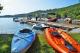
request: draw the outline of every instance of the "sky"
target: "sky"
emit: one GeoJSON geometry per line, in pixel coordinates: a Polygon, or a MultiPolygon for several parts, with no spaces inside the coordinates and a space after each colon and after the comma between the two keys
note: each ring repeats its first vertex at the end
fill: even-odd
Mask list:
{"type": "Polygon", "coordinates": [[[80,2],[78,1],[80,0],[0,0],[1,5],[3,6],[3,10],[1,11],[0,15],[11,15],[18,14],[27,13],[39,10],[44,10],[51,9],[60,8],[72,5],[80,2]]]}

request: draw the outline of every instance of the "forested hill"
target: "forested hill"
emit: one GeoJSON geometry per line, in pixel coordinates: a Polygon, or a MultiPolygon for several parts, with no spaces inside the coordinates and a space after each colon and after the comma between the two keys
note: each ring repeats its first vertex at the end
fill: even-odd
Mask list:
{"type": "MultiPolygon", "coordinates": [[[[35,17],[38,16],[38,17],[52,17],[53,18],[56,17],[58,14],[60,17],[64,18],[64,17],[71,17],[72,19],[80,19],[80,3],[69,6],[68,7],[58,8],[57,9],[49,9],[49,10],[38,10],[38,11],[30,12],[31,13],[17,14],[17,15],[12,15],[12,17],[16,17],[17,16],[17,17],[31,16],[31,17],[35,17]]],[[[5,18],[7,15],[5,15],[5,18]]],[[[8,17],[10,16],[8,15],[8,17]]],[[[10,15],[11,16],[11,15],[10,15]]],[[[2,16],[1,17],[2,17],[2,16]]]]}
{"type": "Polygon", "coordinates": [[[79,19],[80,19],[80,3],[78,4],[72,5],[67,7],[58,9],[59,10],[55,11],[63,17],[66,15],[72,18],[79,19]]]}
{"type": "MultiPolygon", "coordinates": [[[[54,17],[52,18],[56,17],[57,13],[59,16],[60,14],[62,18],[66,16],[69,17],[73,18],[74,19],[80,19],[80,3],[73,5],[70,6],[57,9],[52,9],[44,11],[41,10],[29,13],[28,15],[37,16],[41,16],[42,13],[43,14],[49,13],[48,14],[47,16],[50,17],[54,17]]],[[[42,15],[43,16],[45,15],[42,15]]]]}

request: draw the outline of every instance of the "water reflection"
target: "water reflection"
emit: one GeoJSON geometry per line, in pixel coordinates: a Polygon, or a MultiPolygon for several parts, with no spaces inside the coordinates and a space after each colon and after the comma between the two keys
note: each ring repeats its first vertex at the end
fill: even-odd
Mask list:
{"type": "Polygon", "coordinates": [[[14,33],[19,30],[24,28],[28,28],[31,29],[31,26],[27,24],[20,24],[19,22],[15,22],[14,23],[13,18],[0,18],[0,34],[12,33],[10,34],[14,33]]]}

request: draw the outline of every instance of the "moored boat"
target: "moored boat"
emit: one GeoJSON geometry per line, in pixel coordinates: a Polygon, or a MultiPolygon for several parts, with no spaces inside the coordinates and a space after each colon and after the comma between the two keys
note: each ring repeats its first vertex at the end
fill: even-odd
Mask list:
{"type": "Polygon", "coordinates": [[[32,29],[41,30],[43,30],[48,27],[48,26],[42,23],[36,23],[38,24],[34,24],[32,27],[32,29]]]}

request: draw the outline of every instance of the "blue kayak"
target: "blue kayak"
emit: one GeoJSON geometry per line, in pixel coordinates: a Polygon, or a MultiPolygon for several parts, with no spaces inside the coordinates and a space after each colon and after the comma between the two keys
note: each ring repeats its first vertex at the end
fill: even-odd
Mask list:
{"type": "Polygon", "coordinates": [[[30,30],[28,29],[25,29],[21,30],[15,34],[14,35],[12,40],[11,49],[11,53],[23,53],[27,51],[27,50],[31,45],[34,41],[35,39],[36,34],[30,30]]]}

